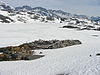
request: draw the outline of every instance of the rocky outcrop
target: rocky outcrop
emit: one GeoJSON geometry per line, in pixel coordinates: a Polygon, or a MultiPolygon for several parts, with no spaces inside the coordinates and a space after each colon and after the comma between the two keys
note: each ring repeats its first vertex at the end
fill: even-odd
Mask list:
{"type": "Polygon", "coordinates": [[[81,30],[91,30],[100,31],[100,27],[97,27],[89,25],[83,25],[85,26],[77,25],[66,25],[60,28],[64,28],[72,29],[81,30]]]}
{"type": "Polygon", "coordinates": [[[47,41],[43,40],[38,40],[33,42],[28,43],[24,43],[24,44],[17,46],[12,46],[8,47],[0,48],[0,52],[2,52],[2,54],[0,54],[0,61],[4,60],[8,61],[7,60],[9,61],[10,60],[31,60],[39,58],[45,56],[43,55],[34,55],[34,51],[32,50],[45,49],[54,49],[61,48],[74,45],[78,45],[82,43],[78,40],[51,40],[47,41]]]}
{"type": "Polygon", "coordinates": [[[0,22],[4,23],[8,23],[13,22],[15,21],[10,18],[6,16],[0,15],[0,22]]]}
{"type": "Polygon", "coordinates": [[[97,53],[96,56],[100,56],[100,53],[97,53]]]}
{"type": "Polygon", "coordinates": [[[71,29],[75,28],[79,28],[78,27],[72,26],[63,26],[63,28],[73,28],[71,29]]]}
{"type": "Polygon", "coordinates": [[[3,52],[2,56],[3,54],[4,56],[5,57],[1,59],[8,60],[30,60],[30,59],[33,55],[34,51],[24,49],[24,47],[20,47],[16,46],[17,47],[11,47],[1,48],[4,49],[3,52]]]}
{"type": "Polygon", "coordinates": [[[69,46],[81,44],[82,43],[78,40],[51,40],[47,41],[43,40],[40,39],[40,40],[28,43],[27,43],[20,45],[20,47],[24,47],[25,49],[29,50],[32,49],[30,50],[43,49],[52,49],[61,48],[69,46]]]}

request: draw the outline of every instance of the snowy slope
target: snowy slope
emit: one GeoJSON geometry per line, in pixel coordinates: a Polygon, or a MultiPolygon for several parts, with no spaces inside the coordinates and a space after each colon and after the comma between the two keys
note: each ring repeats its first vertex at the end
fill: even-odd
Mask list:
{"type": "Polygon", "coordinates": [[[9,12],[14,10],[15,9],[6,3],[2,1],[0,1],[0,10],[9,11],[9,12]]]}
{"type": "Polygon", "coordinates": [[[100,52],[100,32],[96,31],[82,31],[72,30],[60,28],[58,28],[62,26],[65,24],[53,23],[43,23],[34,21],[33,23],[29,23],[25,24],[21,23],[11,24],[0,24],[0,47],[8,46],[13,45],[17,45],[21,44],[25,42],[33,41],[37,39],[42,39],[46,40],[55,39],[77,39],[81,41],[82,43],[81,45],[58,49],[49,50],[40,50],[36,51],[36,55],[37,54],[41,51],[42,51],[45,56],[45,57],[36,60],[28,61],[18,61],[0,62],[0,75],[55,75],[59,74],[72,75],[100,75],[100,56],[95,56],[97,55],[95,54],[100,52]],[[90,58],[90,54],[92,55],[90,58]],[[98,36],[93,36],[96,35],[98,36]]]}
{"type": "Polygon", "coordinates": [[[62,23],[71,24],[75,26],[83,25],[81,26],[85,27],[83,26],[88,26],[93,25],[97,27],[98,26],[100,26],[100,24],[99,17],[93,17],[89,18],[89,17],[85,15],[81,15],[73,14],[60,10],[56,10],[48,9],[40,7],[35,7],[33,8],[29,6],[16,7],[14,8],[11,6],[1,1],[0,4],[0,15],[2,15],[2,17],[0,17],[0,23],[22,23],[20,22],[25,23],[27,23],[35,21],[46,22],[47,24],[47,22],[51,23],[49,22],[56,23],[62,23]],[[7,19],[9,18],[10,20],[7,19]],[[6,20],[8,21],[5,21],[6,20]]]}

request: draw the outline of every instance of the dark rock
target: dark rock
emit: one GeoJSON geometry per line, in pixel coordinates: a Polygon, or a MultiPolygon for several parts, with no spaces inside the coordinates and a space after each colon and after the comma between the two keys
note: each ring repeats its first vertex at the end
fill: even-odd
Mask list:
{"type": "Polygon", "coordinates": [[[41,54],[42,54],[42,52],[38,53],[41,54]]]}
{"type": "Polygon", "coordinates": [[[31,50],[42,49],[50,49],[61,48],[74,45],[78,45],[82,43],[78,40],[51,40],[47,41],[43,40],[38,40],[33,42],[27,43],[25,43],[21,45],[13,47],[12,46],[3,48],[0,48],[0,52],[2,52],[6,53],[7,52],[8,53],[10,51],[15,51],[19,52],[31,50]]]}
{"type": "MultiPolygon", "coordinates": [[[[44,56],[36,55],[37,56],[33,55],[34,53],[35,52],[31,50],[44,49],[54,49],[61,48],[74,45],[78,45],[82,43],[78,40],[51,40],[47,41],[43,40],[38,40],[33,42],[27,43],[25,43],[21,45],[17,46],[12,46],[8,47],[0,48],[0,52],[4,53],[1,55],[0,56],[0,60],[10,60],[8,61],[15,60],[30,60],[42,57],[44,56]]],[[[39,53],[42,54],[42,52],[39,53]]]]}
{"type": "Polygon", "coordinates": [[[87,28],[83,28],[79,30],[90,30],[92,29],[85,27],[87,28]]]}
{"type": "Polygon", "coordinates": [[[93,55],[88,55],[91,57],[93,55]]]}
{"type": "Polygon", "coordinates": [[[100,31],[100,27],[96,29],[93,30],[100,31]]]}
{"type": "Polygon", "coordinates": [[[69,25],[67,26],[63,26],[63,28],[73,28],[71,29],[75,28],[79,28],[74,26],[69,25]]]}
{"type": "Polygon", "coordinates": [[[4,50],[3,53],[5,56],[0,58],[4,58],[8,60],[23,60],[21,59],[25,60],[22,58],[24,58],[28,56],[32,56],[34,52],[35,51],[27,50],[23,47],[20,47],[17,46],[13,47],[7,47],[2,50],[4,50]]]}
{"type": "Polygon", "coordinates": [[[40,58],[46,56],[44,55],[32,55],[34,56],[29,57],[31,56],[25,57],[28,59],[24,59],[26,60],[29,59],[27,60],[32,60],[40,58]]]}
{"type": "Polygon", "coordinates": [[[14,22],[12,19],[6,16],[0,15],[0,19],[3,21],[0,21],[0,22],[5,23],[9,23],[11,22],[9,21],[14,22]]]}
{"type": "Polygon", "coordinates": [[[96,56],[100,56],[100,53],[97,53],[96,56]]]}

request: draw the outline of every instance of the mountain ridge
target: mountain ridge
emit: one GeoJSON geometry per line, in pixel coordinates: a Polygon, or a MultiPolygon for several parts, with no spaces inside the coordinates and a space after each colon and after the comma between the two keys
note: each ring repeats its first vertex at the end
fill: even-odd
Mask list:
{"type": "Polygon", "coordinates": [[[99,15],[98,17],[93,17],[95,16],[90,17],[85,15],[71,14],[71,13],[60,10],[47,9],[42,7],[32,7],[27,5],[19,7],[17,7],[13,8],[13,7],[1,1],[0,4],[0,15],[2,15],[2,18],[0,18],[1,22],[0,20],[1,23],[5,23],[8,22],[6,23],[16,22],[14,23],[19,22],[23,22],[25,23],[35,21],[45,22],[48,23],[46,22],[60,23],[73,24],[73,25],[77,24],[82,25],[80,24],[87,25],[87,24],[91,25],[89,24],[94,25],[100,25],[100,19],[99,15]],[[12,21],[9,21],[10,19],[12,21]],[[9,20],[8,19],[9,16],[9,20]]]}

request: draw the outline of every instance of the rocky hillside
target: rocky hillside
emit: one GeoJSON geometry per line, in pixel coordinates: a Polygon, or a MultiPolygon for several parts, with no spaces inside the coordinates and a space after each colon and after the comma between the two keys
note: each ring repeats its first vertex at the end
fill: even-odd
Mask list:
{"type": "Polygon", "coordinates": [[[80,27],[81,30],[81,28],[85,28],[87,29],[89,27],[95,30],[99,28],[98,27],[100,28],[100,17],[93,17],[89,18],[88,16],[84,15],[70,14],[72,13],[65,12],[61,10],[57,10],[47,9],[40,7],[35,7],[33,8],[29,6],[25,6],[19,7],[14,8],[7,4],[3,2],[0,2],[0,16],[1,16],[0,18],[0,22],[3,23],[9,23],[13,22],[15,23],[19,23],[23,22],[24,23],[36,21],[43,22],[48,23],[46,22],[57,23],[63,23],[67,25],[73,25],[77,27],[80,27]]]}
{"type": "Polygon", "coordinates": [[[6,11],[10,12],[14,10],[14,8],[7,4],[1,1],[0,2],[0,10],[6,11]]]}

